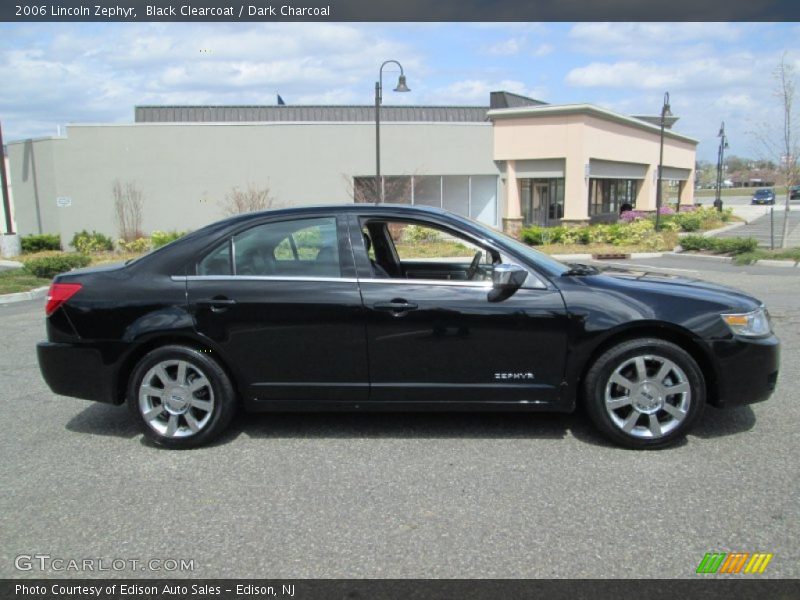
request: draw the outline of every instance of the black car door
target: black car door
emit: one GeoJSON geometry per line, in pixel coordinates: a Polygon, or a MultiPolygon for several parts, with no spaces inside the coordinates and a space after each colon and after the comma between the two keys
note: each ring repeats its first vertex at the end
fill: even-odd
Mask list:
{"type": "Polygon", "coordinates": [[[369,393],[362,308],[345,221],[330,212],[310,215],[277,217],[251,225],[228,235],[198,260],[187,280],[188,304],[194,314],[196,330],[224,354],[225,361],[235,370],[249,401],[282,400],[364,400],[369,393]]]}
{"type": "Polygon", "coordinates": [[[367,331],[372,401],[457,403],[482,402],[549,404],[557,401],[564,372],[567,332],[565,305],[557,289],[531,271],[525,286],[503,301],[492,301],[490,276],[494,264],[511,260],[496,250],[439,222],[403,219],[373,212],[351,217],[350,227],[362,296],[367,314],[367,331]],[[420,240],[429,240],[427,247],[420,240]]]}

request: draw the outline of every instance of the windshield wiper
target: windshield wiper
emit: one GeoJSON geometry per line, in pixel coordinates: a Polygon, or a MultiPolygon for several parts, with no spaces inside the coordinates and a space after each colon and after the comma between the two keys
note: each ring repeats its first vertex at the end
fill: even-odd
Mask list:
{"type": "Polygon", "coordinates": [[[594,275],[600,273],[600,270],[596,267],[590,265],[579,263],[566,263],[571,268],[562,275],[567,276],[579,276],[594,275]]]}

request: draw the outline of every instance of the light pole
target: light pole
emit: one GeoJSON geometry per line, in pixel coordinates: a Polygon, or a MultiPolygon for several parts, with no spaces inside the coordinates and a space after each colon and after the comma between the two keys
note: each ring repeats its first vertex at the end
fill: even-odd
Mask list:
{"type": "Polygon", "coordinates": [[[388,60],[382,63],[379,72],[379,78],[375,85],[375,112],[376,134],[376,174],[375,178],[376,200],[376,204],[384,201],[384,191],[381,182],[380,157],[380,107],[382,103],[382,75],[384,67],[388,64],[392,63],[397,65],[400,69],[400,74],[396,88],[392,91],[399,92],[410,92],[411,90],[407,87],[404,73],[402,65],[397,60],[388,60]]]}
{"type": "Polygon", "coordinates": [[[721,212],[723,207],[723,203],[721,199],[722,172],[724,157],[724,149],[728,147],[728,144],[724,128],[724,122],[723,120],[718,135],[720,142],[718,153],[717,174],[716,191],[714,205],[717,210],[721,212]]]}
{"type": "Polygon", "coordinates": [[[660,123],[660,152],[656,198],[656,207],[655,230],[660,231],[660,212],[662,200],[662,181],[663,161],[664,141],[665,119],[672,116],[669,101],[669,92],[665,92],[664,96],[664,100],[661,112],[660,123]]]}

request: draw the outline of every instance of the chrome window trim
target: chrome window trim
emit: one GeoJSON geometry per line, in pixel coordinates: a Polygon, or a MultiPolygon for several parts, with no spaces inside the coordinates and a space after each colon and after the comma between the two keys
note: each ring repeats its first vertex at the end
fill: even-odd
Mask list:
{"type": "Polygon", "coordinates": [[[443,280],[389,278],[364,278],[359,280],[360,283],[380,284],[409,285],[443,286],[460,287],[471,287],[492,289],[492,281],[443,280]]]}
{"type": "Polygon", "coordinates": [[[329,277],[284,276],[267,276],[245,275],[206,275],[176,276],[174,275],[170,277],[174,281],[273,281],[295,281],[318,282],[335,282],[356,283],[359,281],[355,278],[329,277]]]}
{"type": "Polygon", "coordinates": [[[227,275],[194,275],[192,276],[171,276],[172,280],[177,282],[198,281],[254,281],[319,282],[366,283],[400,285],[398,284],[461,287],[472,287],[489,289],[493,286],[491,281],[434,280],[422,279],[378,278],[365,278],[361,279],[353,278],[315,277],[293,276],[259,276],[249,275],[245,276],[227,275]]]}

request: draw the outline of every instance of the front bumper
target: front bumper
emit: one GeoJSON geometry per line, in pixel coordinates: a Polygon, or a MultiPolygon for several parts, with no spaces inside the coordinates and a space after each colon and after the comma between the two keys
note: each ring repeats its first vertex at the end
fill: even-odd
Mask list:
{"type": "Polygon", "coordinates": [[[716,397],[711,399],[712,404],[719,407],[729,407],[760,402],[768,399],[775,389],[778,377],[780,357],[780,342],[774,334],[764,338],[754,339],[746,339],[737,337],[733,339],[716,341],[711,344],[713,353],[716,359],[718,384],[716,397]]]}
{"type": "Polygon", "coordinates": [[[37,356],[41,372],[45,381],[55,394],[115,404],[119,402],[114,387],[114,366],[104,362],[100,350],[94,347],[50,342],[39,342],[37,346],[37,356]]]}

